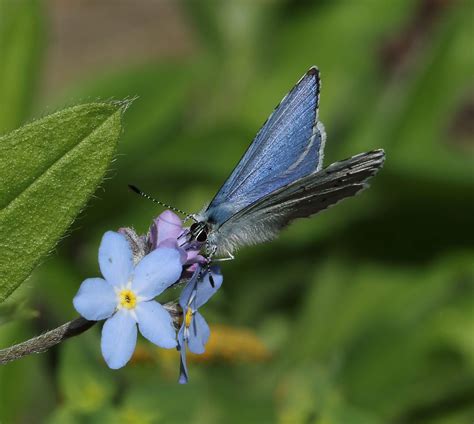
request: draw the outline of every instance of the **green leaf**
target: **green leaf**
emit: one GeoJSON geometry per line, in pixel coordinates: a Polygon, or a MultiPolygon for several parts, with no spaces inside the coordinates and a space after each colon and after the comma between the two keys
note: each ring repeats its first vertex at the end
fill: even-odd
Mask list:
{"type": "Polygon", "coordinates": [[[28,115],[31,104],[32,93],[36,84],[40,59],[43,48],[44,30],[38,0],[0,0],[0,111],[0,134],[4,133],[18,127],[28,115]]]}
{"type": "Polygon", "coordinates": [[[29,275],[37,264],[54,246],[84,206],[102,179],[112,158],[122,126],[121,117],[129,102],[93,103],[69,108],[32,123],[0,138],[0,179],[3,183],[0,189],[0,227],[1,252],[0,302],[9,296],[29,275]]]}

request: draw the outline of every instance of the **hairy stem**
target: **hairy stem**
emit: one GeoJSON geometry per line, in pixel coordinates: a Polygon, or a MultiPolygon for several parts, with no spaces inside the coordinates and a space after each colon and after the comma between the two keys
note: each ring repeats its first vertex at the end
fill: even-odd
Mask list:
{"type": "Polygon", "coordinates": [[[81,317],[79,317],[41,335],[4,349],[0,350],[0,365],[16,360],[33,353],[41,353],[69,338],[81,334],[91,328],[96,322],[94,321],[89,321],[81,317]]]}
{"type": "MultiPolygon", "coordinates": [[[[79,317],[43,334],[20,343],[0,350],[0,365],[17,360],[34,353],[40,353],[44,352],[69,338],[82,334],[96,324],[96,321],[89,321],[81,317],[79,317]]],[[[180,318],[180,312],[177,306],[176,302],[169,302],[164,306],[171,315],[176,326],[178,325],[180,318]]]]}

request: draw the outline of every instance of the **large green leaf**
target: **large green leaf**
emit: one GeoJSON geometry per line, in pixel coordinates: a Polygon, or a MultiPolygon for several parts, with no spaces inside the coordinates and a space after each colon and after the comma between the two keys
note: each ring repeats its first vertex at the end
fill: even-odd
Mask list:
{"type": "Polygon", "coordinates": [[[41,53],[43,49],[44,29],[38,0],[0,0],[0,111],[0,134],[4,133],[18,127],[28,115],[31,104],[31,94],[34,88],[38,75],[37,69],[39,65],[41,53]]]}
{"type": "Polygon", "coordinates": [[[27,278],[39,261],[51,250],[80,211],[101,181],[113,155],[121,129],[121,118],[128,102],[94,103],[69,108],[32,123],[0,138],[0,179],[2,183],[0,190],[0,238],[1,242],[0,265],[0,302],[4,299],[27,278]]]}

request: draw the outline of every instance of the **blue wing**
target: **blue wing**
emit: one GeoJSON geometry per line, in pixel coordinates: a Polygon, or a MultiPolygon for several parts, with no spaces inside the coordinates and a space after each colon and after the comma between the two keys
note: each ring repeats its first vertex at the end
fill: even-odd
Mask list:
{"type": "Polygon", "coordinates": [[[204,213],[208,220],[220,224],[226,221],[233,215],[266,195],[322,168],[323,151],[325,139],[324,127],[318,120],[318,112],[320,81],[319,72],[316,67],[311,67],[308,71],[280,103],[265,123],[248,149],[230,176],[221,188],[204,213]]]}
{"type": "Polygon", "coordinates": [[[256,244],[274,239],[284,227],[296,219],[311,216],[335,204],[344,199],[355,195],[368,186],[368,180],[372,177],[382,168],[385,158],[385,152],[381,149],[359,154],[343,161],[337,162],[322,170],[311,174],[295,181],[288,185],[260,199],[231,217],[215,231],[210,234],[210,245],[215,246],[217,255],[227,255],[241,246],[256,244]]]}

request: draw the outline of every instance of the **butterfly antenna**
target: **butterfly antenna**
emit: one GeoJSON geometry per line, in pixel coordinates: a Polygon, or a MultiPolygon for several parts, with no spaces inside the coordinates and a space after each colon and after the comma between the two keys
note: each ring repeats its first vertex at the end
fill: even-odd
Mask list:
{"type": "Polygon", "coordinates": [[[195,220],[192,215],[172,206],[158,200],[152,197],[135,186],[130,184],[128,186],[132,191],[149,200],[175,212],[186,216],[185,220],[190,218],[194,220],[195,220]]]}

